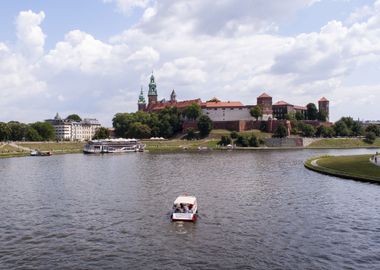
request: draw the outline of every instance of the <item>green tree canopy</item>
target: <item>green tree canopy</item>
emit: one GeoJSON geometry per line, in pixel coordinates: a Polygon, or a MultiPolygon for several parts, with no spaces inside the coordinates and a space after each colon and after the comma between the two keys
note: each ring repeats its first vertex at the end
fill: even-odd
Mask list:
{"type": "Polygon", "coordinates": [[[314,103],[310,103],[306,105],[307,109],[307,119],[310,120],[317,120],[318,115],[318,111],[316,105],[314,103]]]}
{"type": "Polygon", "coordinates": [[[335,134],[334,129],[331,127],[327,127],[322,125],[318,127],[316,132],[316,136],[320,137],[329,138],[333,137],[335,134]]]}
{"type": "Polygon", "coordinates": [[[324,111],[319,111],[317,115],[317,120],[321,121],[322,122],[326,122],[327,120],[327,113],[324,111]]]}
{"type": "Polygon", "coordinates": [[[372,124],[368,126],[367,126],[365,130],[365,132],[372,132],[378,137],[380,137],[380,126],[372,124]]]}
{"type": "Polygon", "coordinates": [[[286,128],[283,124],[279,124],[276,129],[273,135],[273,137],[278,138],[282,138],[287,137],[288,133],[286,128]]]}
{"type": "Polygon", "coordinates": [[[97,129],[92,139],[98,140],[101,139],[106,139],[110,137],[110,133],[108,129],[104,127],[101,127],[97,129]]]}
{"type": "Polygon", "coordinates": [[[0,141],[6,141],[11,139],[11,130],[7,123],[0,122],[0,141]]]}
{"type": "Polygon", "coordinates": [[[262,118],[263,112],[261,107],[257,105],[250,109],[250,113],[252,117],[254,117],[257,121],[261,116],[262,118]]]}
{"type": "Polygon", "coordinates": [[[81,117],[78,115],[76,114],[72,114],[66,117],[67,120],[71,120],[77,122],[78,122],[82,121],[81,117]]]}
{"type": "Polygon", "coordinates": [[[304,120],[305,119],[304,114],[299,111],[297,111],[295,115],[295,119],[299,121],[302,120],[304,120]]]}
{"type": "Polygon", "coordinates": [[[213,125],[211,120],[207,115],[203,115],[199,117],[198,122],[198,128],[200,132],[201,137],[205,137],[210,133],[212,129],[212,125],[213,125]]]}
{"type": "Polygon", "coordinates": [[[129,129],[127,132],[127,137],[132,138],[136,138],[140,139],[149,138],[151,135],[151,130],[149,126],[140,122],[135,122],[131,124],[129,129]]]}
{"type": "Polygon", "coordinates": [[[45,122],[37,122],[30,125],[30,126],[36,130],[41,138],[41,140],[45,141],[54,140],[55,138],[55,130],[53,126],[49,123],[45,122]]]}
{"type": "Polygon", "coordinates": [[[314,137],[316,133],[316,129],[311,125],[307,124],[303,125],[302,124],[301,133],[302,131],[302,136],[307,137],[314,137]]]}
{"type": "Polygon", "coordinates": [[[185,109],[184,113],[187,118],[191,120],[196,120],[201,114],[202,113],[200,105],[196,103],[193,103],[185,109]]]}
{"type": "Polygon", "coordinates": [[[365,142],[370,143],[368,144],[373,144],[375,142],[376,138],[376,134],[373,132],[367,132],[365,136],[365,142]]]}
{"type": "Polygon", "coordinates": [[[346,123],[345,122],[345,121],[340,120],[336,122],[333,127],[335,132],[336,136],[341,136],[345,137],[346,136],[350,136],[351,134],[351,130],[348,128],[346,123]]]}

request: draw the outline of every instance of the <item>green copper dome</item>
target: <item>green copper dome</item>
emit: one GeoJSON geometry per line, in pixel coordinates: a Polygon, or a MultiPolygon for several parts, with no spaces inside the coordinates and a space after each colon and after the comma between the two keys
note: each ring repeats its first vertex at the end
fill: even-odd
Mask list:
{"type": "Polygon", "coordinates": [[[153,75],[153,73],[150,78],[149,88],[148,95],[149,96],[157,96],[157,91],[155,79],[153,75]]]}
{"type": "Polygon", "coordinates": [[[143,94],[143,90],[141,87],[141,90],[138,101],[138,104],[146,104],[146,102],[143,94]]]}

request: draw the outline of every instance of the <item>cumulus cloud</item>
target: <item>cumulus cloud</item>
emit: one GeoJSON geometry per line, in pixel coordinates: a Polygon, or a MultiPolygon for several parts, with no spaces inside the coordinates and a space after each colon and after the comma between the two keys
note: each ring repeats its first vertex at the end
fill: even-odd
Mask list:
{"type": "Polygon", "coordinates": [[[115,3],[119,11],[125,14],[130,14],[131,10],[134,8],[144,8],[148,6],[149,2],[152,2],[149,0],[103,0],[104,3],[115,3]]]}
{"type": "Polygon", "coordinates": [[[30,10],[20,12],[16,19],[16,32],[18,40],[18,44],[24,56],[28,57],[34,60],[43,55],[44,51],[44,45],[46,37],[41,28],[40,25],[43,21],[45,17],[45,13],[42,11],[38,13],[35,13],[30,10]]]}
{"type": "MultiPolygon", "coordinates": [[[[201,98],[206,100],[214,96],[227,100],[240,100],[247,104],[255,104],[257,95],[264,91],[269,93],[277,100],[283,99],[301,105],[325,96],[332,100],[333,118],[351,113],[351,108],[346,105],[350,99],[355,101],[356,116],[370,117],[371,112],[365,104],[380,102],[378,91],[380,83],[375,75],[370,85],[359,80],[369,65],[376,65],[380,60],[380,17],[378,11],[347,23],[334,20],[325,24],[319,31],[290,36],[281,36],[275,33],[282,21],[301,9],[312,5],[315,1],[300,0],[290,1],[243,1],[237,6],[236,1],[228,0],[214,2],[196,0],[192,1],[117,1],[125,4],[125,13],[139,7],[142,11],[140,20],[132,27],[106,41],[98,39],[90,33],[79,30],[70,31],[48,51],[44,52],[45,35],[40,27],[45,13],[21,12],[17,18],[16,26],[18,41],[17,46],[0,43],[0,106],[2,120],[11,118],[18,109],[21,119],[42,120],[58,111],[63,114],[74,113],[97,117],[106,125],[110,125],[112,117],[116,112],[134,111],[141,84],[146,90],[151,70],[157,77],[159,98],[168,97],[174,87],[179,99],[201,98]],[[24,106],[27,100],[32,106],[24,106]],[[7,116],[6,111],[14,112],[7,116]]],[[[378,10],[379,1],[371,9],[378,10]]]]}

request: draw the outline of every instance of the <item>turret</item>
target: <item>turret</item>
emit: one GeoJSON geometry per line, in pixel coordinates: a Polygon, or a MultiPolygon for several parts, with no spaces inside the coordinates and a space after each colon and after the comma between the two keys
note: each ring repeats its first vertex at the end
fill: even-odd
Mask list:
{"type": "Polygon", "coordinates": [[[145,111],[146,109],[146,103],[143,92],[143,88],[141,86],[141,89],[138,101],[138,111],[145,111]]]}
{"type": "Polygon", "coordinates": [[[176,93],[174,89],[173,90],[170,96],[170,101],[172,102],[176,102],[177,101],[176,98],[176,93]]]}
{"type": "Polygon", "coordinates": [[[148,95],[148,103],[151,104],[157,103],[157,90],[154,75],[153,77],[153,72],[150,78],[149,88],[148,95]]]}
{"type": "Polygon", "coordinates": [[[319,112],[324,112],[326,116],[326,121],[329,121],[329,100],[328,100],[324,97],[322,97],[318,102],[319,112]]]}

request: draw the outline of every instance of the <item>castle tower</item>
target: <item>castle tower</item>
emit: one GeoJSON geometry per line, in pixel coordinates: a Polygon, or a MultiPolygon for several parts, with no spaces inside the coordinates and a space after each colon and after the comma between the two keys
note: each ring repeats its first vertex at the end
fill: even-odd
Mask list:
{"type": "Polygon", "coordinates": [[[152,72],[152,74],[150,78],[149,88],[148,95],[148,104],[153,104],[157,103],[157,91],[155,79],[152,72]]]}
{"type": "Polygon", "coordinates": [[[170,102],[175,103],[177,101],[176,98],[176,93],[174,89],[173,90],[170,96],[170,102]]]}
{"type": "Polygon", "coordinates": [[[141,86],[141,89],[138,101],[138,111],[145,111],[146,109],[146,103],[143,92],[143,88],[141,86]]]}
{"type": "Polygon", "coordinates": [[[324,97],[322,97],[318,102],[319,112],[324,112],[326,115],[326,121],[329,121],[329,100],[328,100],[324,97]]]}
{"type": "Polygon", "coordinates": [[[264,120],[266,118],[267,120],[270,116],[271,118],[273,113],[272,106],[272,97],[265,93],[264,93],[257,97],[257,105],[261,107],[262,108],[263,116],[264,120]]]}

